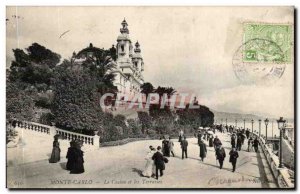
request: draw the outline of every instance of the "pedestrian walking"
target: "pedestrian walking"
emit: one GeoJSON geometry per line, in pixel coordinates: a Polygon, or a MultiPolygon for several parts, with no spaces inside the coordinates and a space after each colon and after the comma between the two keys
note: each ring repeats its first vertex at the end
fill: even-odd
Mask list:
{"type": "Polygon", "coordinates": [[[169,142],[166,138],[165,136],[164,139],[162,142],[162,150],[163,156],[170,157],[170,151],[169,142]]]}
{"type": "Polygon", "coordinates": [[[85,171],[84,168],[84,164],[83,166],[84,161],[83,156],[83,151],[81,149],[82,143],[78,140],[79,141],[75,141],[75,146],[74,155],[75,161],[73,170],[72,168],[70,172],[72,174],[80,174],[84,172],[85,171]]]}
{"type": "Polygon", "coordinates": [[[201,139],[199,143],[200,153],[199,155],[201,159],[201,161],[204,161],[204,159],[206,156],[207,152],[206,145],[202,139],[201,139]]]}
{"type": "Polygon", "coordinates": [[[156,169],[156,179],[158,179],[158,172],[160,172],[160,176],[162,177],[163,176],[163,172],[165,169],[165,161],[167,161],[166,158],[164,158],[163,154],[161,152],[161,148],[159,145],[157,148],[157,152],[152,156],[152,160],[154,160],[154,162],[156,169]]]}
{"type": "Polygon", "coordinates": [[[237,139],[237,150],[240,151],[242,146],[242,139],[240,134],[237,139]]]}
{"type": "Polygon", "coordinates": [[[169,137],[169,149],[173,157],[175,157],[174,150],[174,143],[171,139],[171,137],[169,137]]]}
{"type": "Polygon", "coordinates": [[[73,169],[75,164],[75,142],[72,140],[70,143],[70,147],[68,149],[66,157],[67,159],[66,169],[69,170],[69,171],[73,169]]]}
{"type": "Polygon", "coordinates": [[[58,141],[58,135],[55,135],[54,138],[52,151],[51,156],[49,160],[49,163],[56,163],[60,161],[60,154],[61,150],[60,149],[60,145],[58,141]]]}
{"type": "Polygon", "coordinates": [[[253,140],[251,136],[248,140],[248,146],[247,150],[248,152],[252,151],[252,145],[253,141],[252,143],[253,140]]]}
{"type": "Polygon", "coordinates": [[[229,152],[230,157],[229,162],[232,163],[232,168],[233,166],[232,172],[235,172],[236,168],[237,159],[239,156],[239,155],[236,149],[235,148],[231,148],[233,149],[229,152]]]}
{"type": "Polygon", "coordinates": [[[183,130],[180,130],[179,135],[179,141],[180,143],[182,139],[184,135],[184,134],[183,130]]]}
{"type": "Polygon", "coordinates": [[[220,146],[221,144],[222,146],[222,144],[219,138],[218,137],[217,135],[214,139],[213,143],[214,145],[215,151],[216,149],[216,148],[220,146]]]}
{"type": "Polygon", "coordinates": [[[236,142],[235,135],[232,135],[231,138],[231,145],[233,149],[236,145],[236,142]]]}
{"type": "Polygon", "coordinates": [[[156,149],[151,146],[149,146],[150,151],[147,154],[145,158],[146,162],[145,168],[142,173],[143,176],[146,177],[150,178],[152,175],[153,173],[154,175],[153,170],[154,161],[152,159],[153,156],[156,151],[154,150],[156,149]]]}
{"type": "Polygon", "coordinates": [[[247,127],[246,134],[247,139],[249,139],[250,133],[249,129],[247,127]]]}
{"type": "Polygon", "coordinates": [[[219,162],[220,168],[221,170],[223,166],[223,162],[226,157],[226,153],[224,148],[222,146],[222,144],[218,146],[216,150],[216,158],[219,162]]]}
{"type": "Polygon", "coordinates": [[[258,148],[259,142],[257,138],[257,136],[253,142],[253,145],[255,152],[258,152],[258,148]]]}
{"type": "Polygon", "coordinates": [[[182,159],[184,159],[184,154],[186,158],[188,158],[187,154],[188,140],[187,142],[185,135],[183,139],[181,142],[182,155],[182,159]]]}

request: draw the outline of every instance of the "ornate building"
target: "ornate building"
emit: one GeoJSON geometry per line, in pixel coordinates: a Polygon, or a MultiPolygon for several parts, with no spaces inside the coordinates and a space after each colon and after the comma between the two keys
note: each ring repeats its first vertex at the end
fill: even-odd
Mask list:
{"type": "Polygon", "coordinates": [[[128,25],[125,18],[121,24],[123,26],[120,30],[121,34],[117,37],[117,44],[116,48],[117,52],[117,60],[116,58],[117,67],[115,71],[116,75],[115,84],[118,88],[119,92],[124,93],[128,93],[132,94],[140,92],[140,87],[144,82],[142,74],[144,70],[144,63],[141,54],[140,43],[136,42],[134,50],[129,35],[128,25]]]}
{"type": "Polygon", "coordinates": [[[114,85],[117,86],[119,93],[133,95],[141,92],[140,86],[144,83],[142,72],[144,71],[144,64],[142,56],[139,42],[135,42],[135,49],[133,46],[129,34],[128,25],[125,18],[121,24],[123,28],[119,29],[121,34],[117,37],[117,45],[115,49],[114,44],[109,51],[95,47],[91,43],[89,47],[82,50],[76,54],[74,51],[71,61],[76,64],[83,64],[86,60],[90,59],[95,61],[103,52],[108,52],[107,54],[111,56],[112,60],[111,62],[115,63],[116,68],[112,71],[115,75],[114,85]]]}

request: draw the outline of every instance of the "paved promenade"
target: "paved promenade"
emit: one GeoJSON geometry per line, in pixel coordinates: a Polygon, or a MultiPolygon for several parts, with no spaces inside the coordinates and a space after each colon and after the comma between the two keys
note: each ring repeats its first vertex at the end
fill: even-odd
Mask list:
{"type": "Polygon", "coordinates": [[[7,170],[8,187],[37,188],[124,188],[175,188],[179,187],[186,188],[272,188],[276,187],[271,173],[262,152],[258,153],[252,152],[246,152],[247,144],[243,145],[242,150],[239,155],[236,172],[233,173],[231,163],[229,163],[230,139],[229,134],[216,133],[222,142],[227,154],[224,163],[223,169],[219,169],[215,157],[214,149],[207,146],[208,150],[207,156],[203,162],[200,161],[199,154],[199,148],[196,137],[188,139],[189,144],[188,151],[189,158],[182,160],[180,146],[178,141],[174,139],[176,157],[170,157],[163,176],[158,179],[141,177],[141,172],[144,168],[146,162],[144,158],[147,154],[149,145],[157,146],[162,144],[160,140],[151,140],[134,142],[120,146],[100,148],[96,150],[86,150],[84,157],[85,161],[85,173],[77,175],[71,174],[65,170],[66,159],[65,157],[68,145],[66,141],[61,142],[61,161],[58,163],[50,164],[47,159],[51,153],[52,140],[42,136],[37,136],[26,141],[31,135],[24,134],[24,145],[17,148],[9,148],[7,152],[8,165],[7,170]],[[25,156],[31,153],[31,156],[25,156]]]}

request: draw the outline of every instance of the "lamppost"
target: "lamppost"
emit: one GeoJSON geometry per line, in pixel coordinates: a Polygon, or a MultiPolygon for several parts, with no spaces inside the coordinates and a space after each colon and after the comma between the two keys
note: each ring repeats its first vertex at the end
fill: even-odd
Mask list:
{"type": "Polygon", "coordinates": [[[269,121],[267,117],[264,121],[266,126],[266,138],[265,142],[267,143],[267,129],[269,121]]]}
{"type": "Polygon", "coordinates": [[[226,119],[226,127],[227,125],[227,117],[226,119]]]}
{"type": "Polygon", "coordinates": [[[283,168],[282,159],[282,134],[285,126],[285,122],[287,121],[283,120],[283,116],[282,118],[281,116],[279,120],[277,120],[279,131],[280,129],[280,147],[279,162],[279,168],[283,168]]]}
{"type": "Polygon", "coordinates": [[[245,127],[245,122],[246,120],[244,118],[243,122],[244,120],[244,130],[246,130],[245,127]]]}
{"type": "Polygon", "coordinates": [[[253,128],[254,120],[253,119],[251,120],[252,126],[252,135],[253,133],[253,128]]]}
{"type": "Polygon", "coordinates": [[[221,119],[221,126],[223,123],[223,119],[221,119]]]}
{"type": "Polygon", "coordinates": [[[257,120],[259,121],[259,139],[261,135],[261,119],[257,120]]]}
{"type": "Polygon", "coordinates": [[[235,125],[237,128],[237,119],[235,119],[235,125]]]}

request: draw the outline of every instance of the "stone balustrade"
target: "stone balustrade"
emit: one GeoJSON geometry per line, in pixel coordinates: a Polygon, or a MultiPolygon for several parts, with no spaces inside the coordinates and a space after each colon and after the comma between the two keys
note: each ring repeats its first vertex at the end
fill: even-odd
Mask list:
{"type": "Polygon", "coordinates": [[[273,153],[271,148],[265,143],[265,139],[261,137],[254,133],[253,135],[255,139],[257,137],[259,141],[263,152],[265,156],[270,168],[273,175],[277,182],[277,185],[281,188],[294,188],[293,176],[292,178],[291,174],[290,176],[289,169],[285,168],[279,168],[279,158],[273,153]]]}
{"type": "Polygon", "coordinates": [[[20,121],[13,121],[14,125],[17,127],[27,130],[34,131],[38,133],[45,134],[50,136],[59,135],[64,139],[69,141],[78,139],[79,140],[85,145],[89,145],[97,147],[100,147],[100,138],[98,135],[92,136],[82,134],[69,131],[57,128],[53,126],[50,126],[32,122],[20,121]]]}

